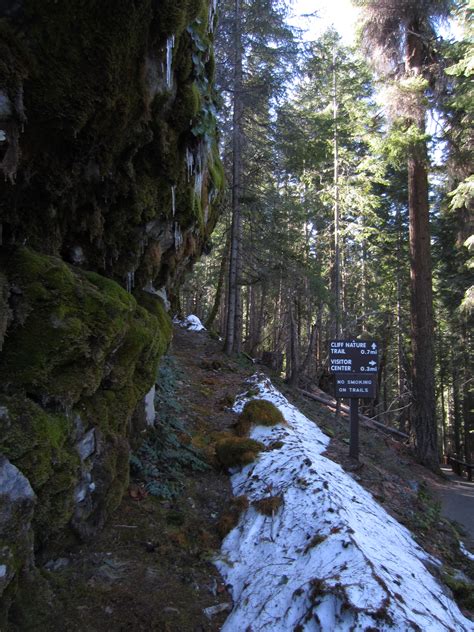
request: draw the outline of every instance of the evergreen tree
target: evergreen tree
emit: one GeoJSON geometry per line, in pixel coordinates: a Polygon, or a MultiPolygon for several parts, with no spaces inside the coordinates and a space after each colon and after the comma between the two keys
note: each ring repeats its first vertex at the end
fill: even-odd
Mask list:
{"type": "Polygon", "coordinates": [[[417,442],[417,453],[420,462],[436,470],[439,462],[435,405],[434,354],[434,329],[430,240],[428,187],[428,165],[425,129],[426,108],[425,100],[429,86],[434,84],[433,66],[436,60],[432,43],[435,39],[435,20],[448,15],[453,3],[447,0],[427,0],[423,2],[412,0],[360,0],[356,3],[363,8],[364,16],[363,33],[368,51],[374,58],[384,59],[392,79],[398,80],[398,94],[393,96],[394,104],[405,135],[408,172],[408,194],[410,221],[411,302],[411,328],[413,363],[413,419],[417,442]]]}

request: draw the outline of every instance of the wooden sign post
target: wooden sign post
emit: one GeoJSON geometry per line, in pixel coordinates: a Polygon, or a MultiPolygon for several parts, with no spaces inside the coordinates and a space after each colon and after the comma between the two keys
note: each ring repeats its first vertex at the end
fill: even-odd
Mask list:
{"type": "Polygon", "coordinates": [[[330,372],[335,375],[335,398],[350,398],[350,438],[349,455],[357,461],[359,457],[359,423],[358,402],[359,398],[374,398],[376,394],[378,362],[378,344],[374,341],[342,340],[331,340],[329,354],[330,372]]]}

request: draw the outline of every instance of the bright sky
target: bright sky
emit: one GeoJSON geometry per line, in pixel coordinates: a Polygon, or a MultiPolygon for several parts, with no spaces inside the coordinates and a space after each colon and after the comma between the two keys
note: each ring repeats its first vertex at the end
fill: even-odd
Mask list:
{"type": "Polygon", "coordinates": [[[358,10],[352,6],[351,0],[294,0],[291,4],[292,10],[294,17],[290,22],[308,31],[304,38],[309,40],[314,39],[320,35],[328,28],[333,25],[343,38],[343,42],[347,45],[353,44],[358,10]],[[303,17],[306,15],[315,13],[317,11],[317,17],[303,17]]]}

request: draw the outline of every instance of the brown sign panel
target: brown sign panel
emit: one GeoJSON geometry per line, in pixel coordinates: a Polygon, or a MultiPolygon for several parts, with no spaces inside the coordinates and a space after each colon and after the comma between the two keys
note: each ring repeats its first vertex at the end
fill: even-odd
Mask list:
{"type": "Polygon", "coordinates": [[[336,398],[372,398],[376,397],[377,381],[376,375],[364,373],[360,374],[351,374],[347,375],[337,374],[335,376],[335,394],[336,398]]]}
{"type": "Polygon", "coordinates": [[[378,344],[374,341],[344,340],[330,340],[329,357],[329,368],[331,373],[339,374],[364,373],[377,373],[378,367],[378,344]]]}

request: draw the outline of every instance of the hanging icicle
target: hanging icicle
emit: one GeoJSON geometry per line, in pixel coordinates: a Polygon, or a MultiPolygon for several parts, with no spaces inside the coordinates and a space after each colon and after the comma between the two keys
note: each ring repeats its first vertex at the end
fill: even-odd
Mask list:
{"type": "Polygon", "coordinates": [[[194,171],[194,157],[192,152],[187,148],[186,149],[186,159],[187,173],[187,177],[188,181],[189,181],[194,171]]]}
{"type": "Polygon", "coordinates": [[[172,185],[171,188],[172,209],[172,217],[174,218],[176,210],[176,185],[172,185]]]}
{"type": "Polygon", "coordinates": [[[177,222],[174,225],[174,242],[175,250],[179,249],[179,248],[183,242],[183,239],[181,231],[177,222]]]}
{"type": "Polygon", "coordinates": [[[166,44],[166,84],[168,88],[172,89],[172,58],[173,50],[175,42],[175,36],[173,35],[168,38],[166,44]]]}
{"type": "Polygon", "coordinates": [[[126,278],[126,288],[127,292],[131,293],[134,287],[135,283],[135,271],[131,271],[127,273],[126,278]]]}
{"type": "Polygon", "coordinates": [[[214,29],[214,20],[217,10],[217,0],[211,0],[209,8],[208,23],[209,33],[212,33],[214,29]]]}

